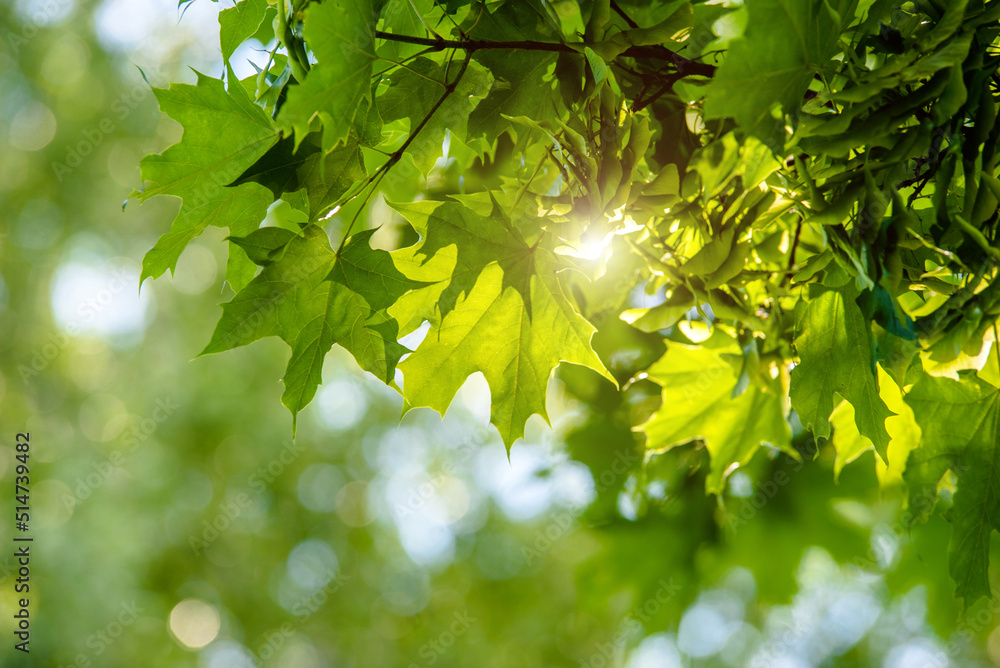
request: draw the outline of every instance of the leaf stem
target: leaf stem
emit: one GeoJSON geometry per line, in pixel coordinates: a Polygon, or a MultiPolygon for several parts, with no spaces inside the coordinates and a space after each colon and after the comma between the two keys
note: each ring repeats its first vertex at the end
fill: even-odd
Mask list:
{"type": "Polygon", "coordinates": [[[435,50],[432,48],[427,48],[407,57],[400,61],[391,60],[386,58],[381,59],[392,64],[391,65],[373,74],[371,78],[374,80],[379,78],[383,75],[399,67],[406,67],[408,62],[435,50]]]}
{"type": "Polygon", "coordinates": [[[274,48],[270,51],[268,60],[264,68],[258,73],[257,82],[257,90],[255,93],[255,100],[259,101],[263,94],[262,90],[264,85],[266,82],[267,75],[274,61],[274,57],[279,45],[275,44],[274,48]]]}
{"type": "Polygon", "coordinates": [[[410,72],[416,76],[442,87],[446,87],[445,83],[427,75],[415,69],[404,61],[400,61],[388,60],[388,62],[393,63],[393,67],[387,68],[387,70],[383,70],[383,72],[393,69],[404,69],[410,72]]]}
{"type": "Polygon", "coordinates": [[[512,208],[516,208],[531,183],[540,171],[545,162],[551,155],[551,149],[549,149],[539,162],[531,175],[525,183],[519,188],[512,208]]]}
{"type": "Polygon", "coordinates": [[[681,78],[679,73],[666,78],[666,83],[656,92],[647,99],[641,100],[637,99],[632,108],[632,112],[637,113],[653,103],[663,95],[671,91],[675,82],[681,78]]]}
{"type": "Polygon", "coordinates": [[[413,0],[407,0],[414,14],[427,32],[436,37],[440,36],[428,25],[423,16],[414,3],[413,0]]]}

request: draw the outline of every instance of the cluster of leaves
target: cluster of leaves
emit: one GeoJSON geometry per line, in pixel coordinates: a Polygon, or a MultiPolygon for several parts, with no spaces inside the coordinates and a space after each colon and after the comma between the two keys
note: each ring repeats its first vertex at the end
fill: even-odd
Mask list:
{"type": "Polygon", "coordinates": [[[708,492],[723,494],[727,476],[765,444],[796,456],[801,434],[834,444],[839,467],[873,448],[882,484],[907,486],[914,521],[945,505],[955,529],[950,563],[958,594],[968,602],[989,593],[989,536],[1000,527],[1000,358],[989,357],[1000,307],[997,154],[998,0],[747,0],[744,6],[698,1],[241,0],[219,14],[223,58],[252,36],[270,46],[267,66],[247,79],[207,77],[155,91],[162,110],[185,128],[180,143],[143,160],[141,200],[167,193],[184,201],[172,226],[144,259],[144,279],[173,269],[185,245],[210,225],[229,228],[226,280],[234,292],[204,353],[222,352],[276,334],[291,347],[282,402],[295,414],[314,397],[326,353],[337,343],[352,353],[361,367],[400,391],[408,405],[445,410],[468,376],[481,371],[491,389],[492,421],[510,448],[532,414],[546,415],[546,391],[557,365],[570,393],[595,407],[595,438],[634,442],[652,455],[695,440],[711,453],[708,492]],[[377,226],[399,231],[396,246],[372,247],[377,226]],[[411,352],[399,340],[423,327],[427,333],[411,352]]]}

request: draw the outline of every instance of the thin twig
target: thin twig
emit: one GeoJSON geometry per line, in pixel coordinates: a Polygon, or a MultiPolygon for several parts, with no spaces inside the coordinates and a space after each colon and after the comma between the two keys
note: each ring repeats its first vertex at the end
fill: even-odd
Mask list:
{"type": "MultiPolygon", "coordinates": [[[[515,41],[500,41],[471,39],[451,40],[427,38],[376,31],[376,37],[381,39],[432,47],[436,50],[460,49],[470,53],[482,50],[514,50],[571,53],[581,53],[586,44],[582,43],[567,44],[559,42],[540,42],[527,40],[515,41]]],[[[659,45],[652,46],[632,46],[620,54],[625,57],[672,61],[680,74],[712,77],[717,67],[709,64],[696,62],[659,45]]]]}
{"type": "MultiPolygon", "coordinates": [[[[466,33],[462,30],[460,26],[451,15],[447,11],[445,7],[444,14],[454,26],[455,28],[464,39],[466,37],[466,33]]],[[[438,0],[434,0],[434,6],[440,6],[441,2],[438,0]]],[[[414,9],[416,12],[416,8],[414,5],[414,9]]],[[[412,0],[411,1],[412,6],[412,0]]]]}
{"type": "Polygon", "coordinates": [[[797,225],[790,251],[788,267],[790,273],[795,265],[795,259],[797,248],[799,244],[802,227],[802,222],[801,217],[797,225]]]}
{"type": "Polygon", "coordinates": [[[421,24],[428,33],[432,35],[436,38],[441,38],[433,29],[431,29],[428,25],[421,13],[417,8],[413,1],[414,0],[408,0],[411,8],[421,24]]]}
{"type": "Polygon", "coordinates": [[[408,62],[435,50],[432,48],[428,48],[420,51],[399,61],[395,61],[384,58],[381,59],[393,64],[377,72],[372,75],[372,80],[377,79],[386,73],[399,67],[405,67],[408,62]]]}
{"type": "Polygon", "coordinates": [[[633,105],[632,112],[637,113],[654,102],[667,92],[671,92],[674,84],[681,76],[677,74],[668,79],[664,85],[655,93],[646,100],[642,100],[633,105]]]}
{"type": "Polygon", "coordinates": [[[471,57],[467,56],[454,80],[447,84],[444,92],[417,127],[411,131],[403,145],[393,153],[386,162],[382,164],[368,180],[362,190],[370,185],[373,186],[347,228],[337,250],[338,257],[342,250],[361,212],[370,200],[381,181],[388,172],[402,157],[407,149],[451,94],[455,91],[471,61],[471,57]]]}
{"type": "Polygon", "coordinates": [[[540,171],[546,160],[551,154],[551,150],[544,155],[542,157],[532,174],[528,179],[519,189],[513,204],[512,208],[516,208],[524,194],[527,190],[534,179],[540,171]]]}
{"type": "Polygon", "coordinates": [[[611,0],[610,3],[611,8],[631,27],[629,28],[635,29],[639,27],[637,23],[628,16],[622,9],[615,0],[611,0]]]}
{"type": "Polygon", "coordinates": [[[445,83],[427,75],[413,68],[404,61],[395,61],[386,59],[382,59],[392,63],[394,67],[404,69],[412,73],[417,76],[445,88],[445,83]]]}

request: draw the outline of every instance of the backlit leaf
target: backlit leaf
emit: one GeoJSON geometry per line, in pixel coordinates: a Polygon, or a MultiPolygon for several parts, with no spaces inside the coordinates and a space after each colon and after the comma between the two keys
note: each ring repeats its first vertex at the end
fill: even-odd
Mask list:
{"type": "Polygon", "coordinates": [[[1000,393],[997,388],[971,375],[965,375],[959,380],[923,376],[906,396],[906,402],[912,407],[923,434],[920,447],[911,452],[904,476],[909,486],[911,510],[919,516],[927,514],[937,497],[937,484],[949,469],[957,476],[957,488],[949,515],[954,528],[949,554],[951,574],[956,583],[956,594],[964,599],[967,606],[991,593],[988,569],[992,531],[1000,529],[1000,475],[997,468],[1000,455],[1000,393]]]}
{"type": "Polygon", "coordinates": [[[574,310],[556,275],[558,264],[553,253],[541,244],[528,245],[501,213],[485,217],[456,202],[424,202],[394,206],[424,238],[420,245],[394,253],[397,266],[411,279],[434,283],[409,294],[408,314],[392,308],[391,314],[410,325],[424,318],[433,323],[423,343],[400,366],[404,376],[404,394],[413,406],[428,406],[443,413],[469,375],[481,371],[489,384],[492,397],[491,417],[508,447],[523,434],[525,421],[534,413],[547,418],[545,402],[548,382],[556,366],[563,361],[590,367],[614,381],[590,346],[595,328],[574,310]]]}
{"type": "Polygon", "coordinates": [[[808,302],[800,302],[796,313],[795,344],[800,360],[791,375],[791,402],[803,424],[811,428],[817,436],[828,437],[830,433],[829,417],[835,405],[834,394],[838,394],[851,403],[855,411],[855,419],[859,432],[871,440],[880,456],[885,460],[889,439],[884,420],[892,415],[879,395],[872,350],[871,330],[853,299],[843,291],[829,290],[808,302]]]}
{"type": "MultiPolygon", "coordinates": [[[[272,200],[272,195],[256,183],[226,187],[277,142],[279,136],[264,111],[252,102],[238,82],[226,89],[222,81],[198,74],[197,85],[173,84],[167,89],[153,89],[162,110],[184,126],[182,140],[162,153],[144,157],[141,164],[144,189],[134,195],[143,201],[161,193],[182,198],[182,206],[169,232],[162,237],[144,259],[142,277],[156,278],[168,269],[172,270],[185,246],[209,225],[228,227],[259,223],[272,200]],[[222,126],[217,125],[220,119],[226,119],[222,126]]],[[[230,81],[236,80],[230,70],[230,81]]]]}
{"type": "Polygon", "coordinates": [[[765,391],[752,384],[738,397],[731,396],[738,379],[737,371],[725,356],[739,354],[739,346],[733,341],[728,345],[708,348],[672,343],[662,358],[649,368],[648,376],[663,387],[661,408],[640,428],[646,433],[648,449],[663,450],[696,439],[704,440],[711,456],[711,470],[706,480],[707,492],[722,494],[726,476],[738,465],[747,463],[763,442],[790,451],[790,430],[784,418],[780,393],[776,386],[765,391]]]}
{"type": "Polygon", "coordinates": [[[286,133],[294,132],[297,145],[310,131],[312,119],[318,116],[323,126],[323,149],[329,151],[347,137],[360,108],[372,98],[370,92],[372,64],[376,60],[374,29],[376,14],[372,0],[343,0],[309,4],[305,11],[304,37],[318,61],[309,71],[305,81],[291,87],[286,102],[278,116],[278,123],[286,133]]]}

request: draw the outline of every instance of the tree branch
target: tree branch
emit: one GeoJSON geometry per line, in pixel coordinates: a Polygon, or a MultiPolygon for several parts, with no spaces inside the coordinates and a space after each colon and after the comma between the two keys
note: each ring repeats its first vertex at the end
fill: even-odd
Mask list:
{"type": "Polygon", "coordinates": [[[681,76],[679,73],[667,78],[666,83],[651,96],[647,99],[641,99],[641,95],[637,97],[632,109],[633,113],[637,113],[648,106],[653,103],[666,93],[671,91],[674,84],[681,76]]]}
{"type": "Polygon", "coordinates": [[[631,27],[629,28],[635,29],[639,27],[637,23],[628,16],[615,0],[611,0],[610,3],[611,8],[631,27]]]}
{"type": "MultiPolygon", "coordinates": [[[[376,31],[375,36],[381,39],[431,47],[435,50],[460,49],[470,53],[481,50],[513,50],[570,53],[580,53],[584,43],[568,44],[557,42],[517,41],[499,41],[468,39],[452,40],[420,37],[376,31]]],[[[634,46],[625,50],[621,55],[632,58],[671,61],[679,74],[712,77],[716,69],[714,65],[700,63],[689,59],[660,45],[652,46],[634,46]]]]}

